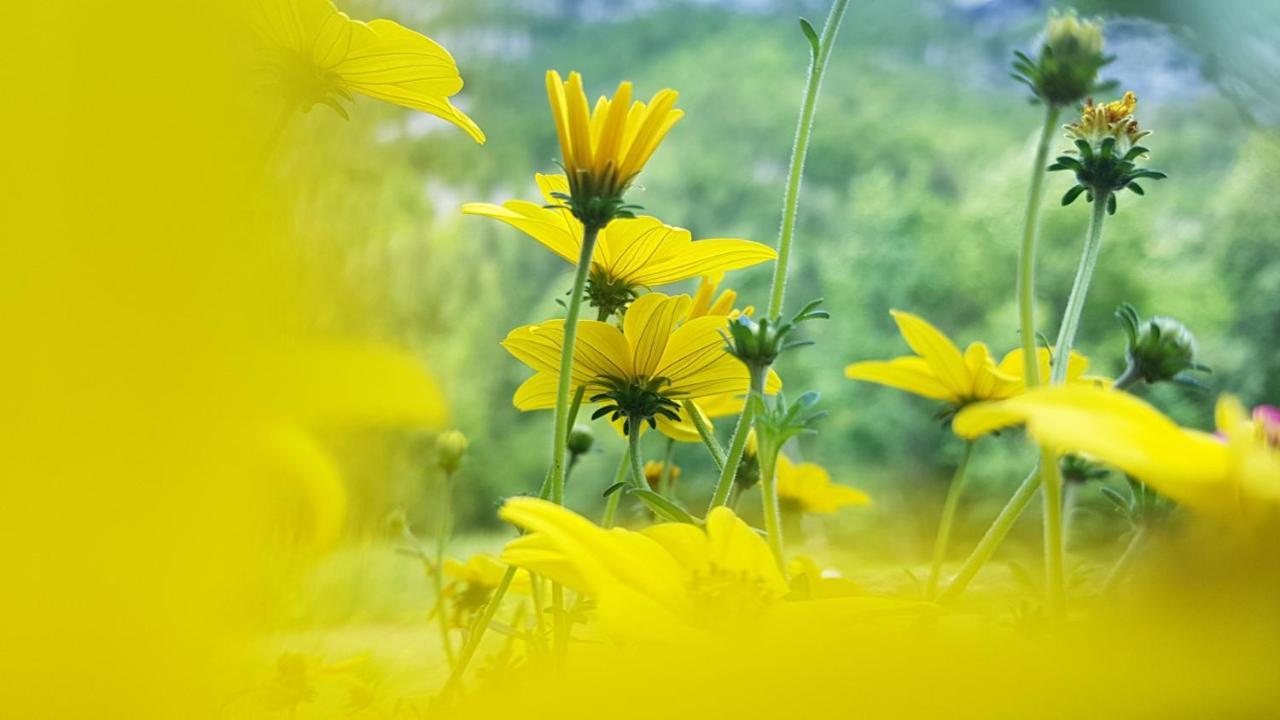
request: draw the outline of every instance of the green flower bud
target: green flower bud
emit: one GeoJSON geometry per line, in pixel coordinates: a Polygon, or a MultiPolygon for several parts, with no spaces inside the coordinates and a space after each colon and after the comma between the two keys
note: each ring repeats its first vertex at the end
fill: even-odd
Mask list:
{"type": "Polygon", "coordinates": [[[1013,77],[1029,86],[1038,99],[1047,104],[1063,107],[1078,103],[1087,96],[1104,88],[1096,83],[1099,70],[1114,58],[1103,56],[1102,21],[1095,19],[1081,19],[1073,11],[1064,14],[1052,13],[1045,30],[1039,54],[1035,59],[1016,51],[1013,77]]]}
{"type": "Polygon", "coordinates": [[[390,513],[386,521],[386,526],[389,533],[394,537],[401,537],[409,532],[409,525],[405,511],[402,509],[396,509],[390,513]]]}
{"type": "Polygon", "coordinates": [[[567,449],[570,454],[577,456],[582,455],[590,451],[594,443],[594,434],[590,426],[582,424],[575,424],[569,433],[567,444],[567,449]]]}
{"type": "Polygon", "coordinates": [[[758,454],[758,448],[755,431],[751,429],[748,436],[744,451],[735,475],[734,481],[740,492],[748,490],[760,481],[760,470],[758,454]]]}
{"type": "Polygon", "coordinates": [[[457,470],[466,451],[469,443],[465,435],[455,429],[440,434],[437,438],[436,446],[438,466],[446,473],[452,473],[457,470]]]}
{"type": "Polygon", "coordinates": [[[1128,366],[1122,379],[1141,379],[1150,384],[1166,381],[1189,381],[1184,374],[1188,371],[1207,371],[1197,360],[1198,347],[1194,335],[1181,322],[1169,317],[1154,317],[1143,321],[1132,304],[1124,303],[1117,309],[1116,314],[1126,334],[1126,355],[1128,366]]]}

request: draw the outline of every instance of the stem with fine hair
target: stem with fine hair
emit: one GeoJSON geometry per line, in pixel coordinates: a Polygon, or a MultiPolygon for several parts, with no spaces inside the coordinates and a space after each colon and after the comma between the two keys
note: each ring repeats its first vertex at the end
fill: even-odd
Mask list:
{"type": "Polygon", "coordinates": [[[785,570],[785,558],[781,511],[775,475],[777,454],[776,448],[769,452],[759,453],[760,471],[760,481],[766,539],[778,565],[785,570]]]}
{"type": "Polygon", "coordinates": [[[725,454],[714,434],[713,430],[708,424],[692,400],[684,400],[683,409],[688,415],[716,465],[717,470],[722,470],[725,463],[725,454]]]}
{"type": "Polygon", "coordinates": [[[674,452],[675,440],[669,437],[666,440],[663,462],[657,490],[663,496],[670,497],[671,493],[673,455],[674,452]]]}
{"type": "Polygon", "coordinates": [[[750,393],[743,407],[733,438],[707,511],[726,504],[743,454],[753,419],[752,398],[758,397],[763,401],[765,381],[769,368],[757,368],[749,365],[750,377],[750,393]]]}
{"type": "Polygon", "coordinates": [[[1003,541],[1034,496],[1040,485],[1040,474],[1038,466],[1023,481],[956,574],[951,582],[938,598],[938,603],[949,603],[961,594],[1003,541]]]}
{"type": "Polygon", "coordinates": [[[551,475],[550,500],[562,506],[564,501],[565,459],[568,432],[570,428],[569,419],[570,394],[573,356],[577,329],[586,282],[590,269],[597,236],[600,228],[592,224],[584,224],[583,239],[572,291],[568,305],[564,328],[562,353],[559,372],[555,410],[551,475]]]}
{"type": "Polygon", "coordinates": [[[933,551],[931,569],[926,591],[926,598],[931,600],[935,597],[952,530],[955,515],[965,482],[967,469],[976,441],[971,440],[966,443],[963,456],[953,475],[944,504],[933,551]]]}
{"type": "Polygon", "coordinates": [[[1094,198],[1090,225],[1084,248],[1064,314],[1054,351],[1054,360],[1051,375],[1051,384],[1061,384],[1065,381],[1071,353],[1080,322],[1085,302],[1100,253],[1103,228],[1110,192],[1097,192],[1094,198]]]}
{"type": "Polygon", "coordinates": [[[628,434],[628,451],[627,456],[630,464],[631,474],[631,484],[635,489],[648,490],[648,485],[645,480],[641,463],[640,440],[640,429],[637,420],[631,420],[632,425],[628,434]]]}
{"type": "MultiPolygon", "coordinates": [[[[610,493],[602,521],[600,526],[607,529],[613,527],[616,519],[616,515],[620,500],[623,493],[620,489],[610,493]]],[[[612,483],[610,487],[615,486],[619,483],[624,482],[630,469],[630,457],[631,451],[629,445],[625,449],[612,483]]]]}
{"type": "MultiPolygon", "coordinates": [[[[822,81],[833,44],[848,4],[848,0],[836,0],[833,4],[821,34],[816,43],[811,39],[811,55],[807,83],[805,89],[791,157],[787,186],[785,193],[778,248],[767,318],[779,317],[782,309],[790,254],[794,236],[800,187],[822,81]]],[[[806,23],[806,37],[810,31],[806,23]]]]}
{"type": "Polygon", "coordinates": [[[1027,387],[1037,387],[1040,382],[1036,348],[1036,328],[1034,314],[1035,293],[1034,288],[1035,259],[1044,182],[1047,173],[1046,164],[1051,139],[1058,122],[1061,108],[1053,103],[1046,105],[1045,118],[1036,149],[1024,220],[1018,267],[1017,284],[1020,336],[1023,353],[1025,382],[1027,387]]]}

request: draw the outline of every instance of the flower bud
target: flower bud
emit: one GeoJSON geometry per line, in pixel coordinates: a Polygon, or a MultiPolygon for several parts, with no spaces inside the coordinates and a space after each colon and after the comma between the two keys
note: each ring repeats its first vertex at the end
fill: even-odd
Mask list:
{"type": "Polygon", "coordinates": [[[748,434],[743,454],[736,472],[734,481],[740,491],[748,490],[760,481],[760,471],[758,455],[758,446],[755,432],[753,428],[748,434]]]}
{"type": "Polygon", "coordinates": [[[386,526],[389,534],[395,537],[400,537],[408,533],[410,529],[406,514],[403,509],[396,509],[390,513],[386,521],[386,526]]]}
{"type": "Polygon", "coordinates": [[[582,455],[590,451],[594,443],[594,434],[590,426],[582,424],[575,424],[569,433],[567,444],[567,449],[570,454],[576,456],[582,455]]]}
{"type": "Polygon", "coordinates": [[[438,466],[446,473],[452,473],[457,470],[468,447],[468,440],[460,431],[452,430],[440,434],[437,438],[436,446],[438,466]]]}
{"type": "Polygon", "coordinates": [[[1196,360],[1198,349],[1194,335],[1180,322],[1170,317],[1158,317],[1142,320],[1133,306],[1126,303],[1120,306],[1116,313],[1127,336],[1126,354],[1129,367],[1126,371],[1126,376],[1133,375],[1150,384],[1166,381],[1183,380],[1182,373],[1191,370],[1206,370],[1196,360]]]}
{"type": "MultiPolygon", "coordinates": [[[[654,461],[647,461],[643,468],[643,473],[646,481],[650,488],[656,491],[661,491],[660,486],[663,472],[667,467],[665,463],[654,461]]],[[[681,469],[672,463],[668,472],[668,482],[673,485],[678,479],[681,473],[681,469]]]]}
{"type": "Polygon", "coordinates": [[[1112,59],[1103,55],[1102,22],[1096,19],[1081,19],[1073,12],[1062,14],[1054,13],[1050,15],[1038,56],[1033,59],[1022,53],[1015,53],[1014,77],[1028,85],[1042,102],[1061,107],[1076,104],[1098,88],[1097,77],[1099,70],[1112,59]]]}

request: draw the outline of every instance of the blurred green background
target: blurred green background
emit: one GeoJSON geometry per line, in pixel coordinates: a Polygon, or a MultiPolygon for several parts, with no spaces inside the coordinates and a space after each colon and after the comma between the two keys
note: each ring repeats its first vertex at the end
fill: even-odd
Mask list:
{"type": "MultiPolygon", "coordinates": [[[[345,5],[355,17],[390,16],[437,39],[454,53],[467,84],[457,101],[489,134],[482,147],[435,118],[362,99],[349,124],[320,107],[294,129],[311,149],[291,162],[325,167],[322,180],[297,189],[313,267],[336,267],[362,307],[317,307],[318,325],[403,343],[421,355],[447,391],[458,427],[473,441],[455,494],[461,531],[488,531],[501,497],[537,489],[549,455],[550,412],[521,414],[511,406],[512,391],[530,372],[497,345],[512,327],[559,316],[571,269],[528,237],[496,221],[460,215],[462,202],[537,198],[534,172],[555,172],[558,151],[543,89],[546,68],[583,71],[590,94],[610,92],[622,78],[635,81],[639,96],[674,86],[687,116],[661,147],[628,199],[698,237],[739,236],[773,244],[808,54],[795,18],[804,15],[820,27],[825,2],[511,0],[389,1],[345,5]]],[[[937,424],[933,402],[842,377],[847,363],[907,353],[887,312],[893,307],[920,313],[961,343],[983,339],[999,355],[1017,345],[1013,274],[1034,138],[1042,112],[1006,74],[1012,49],[1032,52],[1050,6],[1028,0],[910,0],[854,3],[842,29],[823,89],[802,195],[789,307],[822,296],[834,317],[809,329],[818,346],[786,355],[779,368],[791,394],[818,389],[830,414],[819,434],[790,449],[794,456],[823,463],[837,480],[869,491],[876,502],[810,526],[811,535],[881,559],[917,559],[931,541],[941,497],[962,444],[937,424]]],[[[1138,118],[1153,134],[1151,164],[1171,175],[1141,198],[1126,194],[1108,227],[1101,263],[1085,313],[1079,346],[1100,374],[1120,371],[1124,344],[1112,311],[1122,301],[1185,321],[1199,338],[1213,393],[1171,388],[1141,391],[1186,423],[1209,427],[1215,392],[1236,392],[1247,404],[1280,400],[1280,359],[1272,350],[1280,334],[1280,189],[1279,14],[1273,2],[1118,2],[1080,3],[1081,13],[1108,16],[1107,49],[1119,57],[1103,74],[1139,94],[1138,118]]],[[[375,533],[392,507],[405,506],[416,524],[431,526],[432,438],[408,436],[346,440],[356,530],[375,533]],[[367,469],[367,452],[394,459],[391,475],[367,469]]],[[[1057,207],[1070,179],[1057,173],[1048,180],[1038,278],[1040,329],[1052,335],[1073,275],[1087,220],[1087,206],[1057,207]]],[[[1029,449],[1015,433],[979,447],[959,532],[979,533],[1031,464],[1029,449]]],[[[607,426],[597,425],[597,449],[573,471],[570,504],[593,514],[618,462],[622,442],[607,426]]],[[[1072,489],[1076,547],[1114,543],[1119,527],[1094,485],[1072,489]]],[[[700,445],[677,448],[682,498],[699,509],[714,479],[700,445]]],[[[729,274],[745,303],[764,304],[771,266],[729,274]]],[[[1033,511],[1020,529],[1029,542],[1038,531],[1033,511]]]]}

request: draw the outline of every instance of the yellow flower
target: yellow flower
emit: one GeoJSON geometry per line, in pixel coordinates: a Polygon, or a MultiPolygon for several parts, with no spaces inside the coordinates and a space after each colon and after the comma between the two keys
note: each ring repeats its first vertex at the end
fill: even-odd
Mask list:
{"type": "Polygon", "coordinates": [[[870,504],[871,500],[864,492],[844,485],[833,483],[828,472],[818,464],[809,462],[794,464],[781,452],[776,460],[777,492],[781,501],[803,512],[822,514],[833,513],[844,507],[870,504]]]}
{"type": "Polygon", "coordinates": [[[1109,137],[1116,139],[1116,154],[1122,156],[1151,131],[1141,131],[1135,118],[1133,117],[1137,102],[1135,94],[1129,91],[1120,100],[1102,104],[1095,104],[1091,98],[1085,101],[1080,121],[1065,126],[1068,138],[1084,140],[1096,149],[1105,139],[1109,137]]]}
{"type": "MultiPolygon", "coordinates": [[[[666,225],[652,216],[618,219],[599,230],[593,257],[587,295],[592,305],[610,315],[633,299],[639,290],[755,265],[776,258],[776,252],[766,245],[741,239],[707,239],[694,241],[689,230],[666,225]]],[[[575,264],[579,261],[583,235],[583,224],[567,209],[560,207],[556,194],[568,192],[569,186],[564,175],[539,175],[537,181],[545,202],[509,201],[502,206],[485,203],[470,203],[463,206],[464,213],[495,218],[521,230],[570,263],[575,264]]]]}
{"type": "MultiPolygon", "coordinates": [[[[1005,355],[997,366],[985,344],[978,342],[971,343],[962,354],[955,344],[931,324],[916,315],[895,310],[891,312],[904,339],[916,355],[901,357],[886,362],[876,361],[854,363],[847,367],[845,373],[851,379],[873,382],[960,407],[973,402],[1005,399],[1026,391],[1021,349],[1016,349],[1005,355]]],[[[1087,380],[1082,376],[1089,364],[1086,358],[1073,352],[1069,360],[1067,381],[1087,380]]],[[[1041,347],[1037,353],[1041,376],[1048,377],[1051,352],[1041,347]]]]}
{"type": "Polygon", "coordinates": [[[705,529],[678,523],[659,524],[638,532],[621,529],[605,530],[562,506],[532,498],[509,498],[499,516],[532,532],[507,544],[502,557],[510,563],[548,577],[597,600],[601,625],[607,634],[647,642],[692,638],[710,633],[719,639],[755,629],[785,628],[788,622],[822,623],[837,618],[846,622],[869,613],[892,611],[916,605],[868,597],[849,597],[801,602],[785,602],[790,587],[763,538],[726,507],[717,507],[707,516],[705,529]]]}
{"type": "Polygon", "coordinates": [[[348,117],[343,101],[350,101],[356,93],[441,117],[463,129],[477,142],[484,143],[485,135],[470,118],[452,105],[448,98],[461,90],[463,83],[451,54],[432,40],[390,20],[378,19],[367,23],[351,19],[328,0],[263,0],[254,4],[253,25],[267,47],[276,84],[287,100],[306,112],[316,104],[328,105],[344,118],[348,117]]]}
{"type": "Polygon", "coordinates": [[[1218,436],[1180,427],[1153,407],[1129,394],[1080,386],[1037,388],[1019,397],[1001,402],[974,406],[958,413],[953,426],[961,436],[972,437],[994,429],[1026,422],[1028,433],[1043,445],[1056,451],[1082,453],[1118,468],[1173,499],[1209,514],[1232,515],[1247,505],[1280,504],[1280,453],[1268,444],[1262,424],[1250,419],[1234,397],[1221,397],[1217,407],[1218,436]]]}
{"type": "Polygon", "coordinates": [[[600,97],[593,110],[589,110],[580,74],[573,71],[566,83],[555,70],[546,73],[547,90],[568,179],[569,194],[579,217],[591,222],[602,219],[597,225],[603,227],[618,208],[621,197],[669,131],[684,114],[674,107],[679,94],[670,89],[660,90],[648,103],[632,102],[632,87],[630,82],[620,83],[612,99],[600,97]],[[585,212],[594,201],[614,205],[602,216],[585,212]]]}
{"type": "MultiPolygon", "coordinates": [[[[572,368],[571,388],[584,387],[591,402],[611,402],[630,420],[656,422],[658,418],[675,419],[679,417],[678,401],[732,393],[745,394],[750,381],[746,367],[725,351],[723,333],[728,321],[725,316],[705,316],[682,322],[693,303],[688,296],[650,293],[636,300],[626,314],[621,331],[610,323],[586,320],[579,323],[572,368]]],[[[554,320],[513,330],[502,343],[509,352],[537,372],[517,389],[514,399],[515,407],[526,411],[554,407],[559,373],[558,363],[563,343],[564,321],[554,320]]],[[[782,385],[775,374],[768,383],[773,393],[782,385]]]]}
{"type": "MultiPolygon", "coordinates": [[[[451,620],[454,626],[460,628],[469,628],[473,616],[484,608],[492,593],[499,586],[508,566],[491,555],[481,553],[471,556],[465,563],[453,558],[446,559],[443,566],[443,573],[452,580],[445,589],[445,597],[452,603],[453,613],[451,620]]],[[[510,587],[510,592],[528,595],[532,593],[532,581],[527,572],[517,572],[510,587]]]]}

